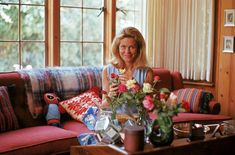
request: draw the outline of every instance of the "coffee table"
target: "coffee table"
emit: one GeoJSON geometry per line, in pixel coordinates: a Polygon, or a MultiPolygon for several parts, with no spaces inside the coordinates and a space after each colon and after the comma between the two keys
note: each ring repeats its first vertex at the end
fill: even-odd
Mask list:
{"type": "Polygon", "coordinates": [[[203,140],[191,141],[191,142],[186,138],[179,139],[175,139],[171,145],[170,146],[160,147],[154,147],[150,144],[146,144],[143,151],[142,151],[131,153],[126,152],[122,147],[118,147],[114,145],[100,145],[78,146],[73,146],[72,145],[70,154],[73,155],[125,155],[129,154],[134,155],[152,155],[156,154],[165,155],[180,155],[184,154],[191,155],[206,155],[210,154],[214,155],[229,154],[235,154],[235,134],[231,135],[230,135],[215,137],[208,136],[203,140]]]}

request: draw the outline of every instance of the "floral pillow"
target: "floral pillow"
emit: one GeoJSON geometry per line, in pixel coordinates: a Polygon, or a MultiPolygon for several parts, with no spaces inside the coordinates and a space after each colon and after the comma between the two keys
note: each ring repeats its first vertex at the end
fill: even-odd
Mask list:
{"type": "Polygon", "coordinates": [[[5,86],[0,86],[0,133],[3,132],[11,130],[18,129],[19,127],[18,121],[15,114],[11,103],[10,100],[8,92],[8,88],[5,86]]]}
{"type": "Polygon", "coordinates": [[[89,90],[70,99],[65,100],[58,103],[66,110],[66,111],[72,118],[78,121],[83,122],[83,119],[87,112],[90,107],[98,107],[100,106],[102,101],[99,95],[98,87],[94,87],[89,90]]]}

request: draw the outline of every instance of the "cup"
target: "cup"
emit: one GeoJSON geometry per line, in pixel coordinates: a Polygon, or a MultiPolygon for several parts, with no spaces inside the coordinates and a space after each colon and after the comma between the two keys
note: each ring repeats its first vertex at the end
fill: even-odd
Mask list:
{"type": "Polygon", "coordinates": [[[129,126],[124,128],[125,137],[124,140],[124,146],[125,150],[129,152],[133,152],[140,151],[144,149],[144,127],[135,125],[136,126],[129,126]]]}

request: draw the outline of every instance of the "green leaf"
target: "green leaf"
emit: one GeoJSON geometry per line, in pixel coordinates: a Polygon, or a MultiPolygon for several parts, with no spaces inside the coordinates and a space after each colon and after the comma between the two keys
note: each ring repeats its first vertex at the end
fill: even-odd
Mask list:
{"type": "Polygon", "coordinates": [[[170,93],[169,89],[165,88],[162,88],[158,91],[165,93],[170,93]]]}

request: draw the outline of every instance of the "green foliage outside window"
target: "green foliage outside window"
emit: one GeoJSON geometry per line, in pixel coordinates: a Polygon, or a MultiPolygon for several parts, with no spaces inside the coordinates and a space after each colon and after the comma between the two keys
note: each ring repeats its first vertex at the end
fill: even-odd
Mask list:
{"type": "Polygon", "coordinates": [[[26,65],[30,65],[33,67],[43,67],[45,63],[45,55],[44,57],[45,49],[45,44],[44,42],[45,38],[44,33],[45,35],[44,8],[44,0],[22,0],[21,3],[22,4],[19,15],[19,1],[6,1],[0,0],[0,35],[0,71],[11,71],[15,69],[14,66],[19,65],[21,61],[22,68],[28,66],[26,65]],[[42,4],[38,6],[28,5],[25,4],[42,4]],[[9,2],[9,4],[3,4],[9,2]]]}
{"type": "MultiPolygon", "coordinates": [[[[46,22],[45,7],[46,0],[0,0],[0,72],[5,71],[10,71],[15,70],[15,66],[20,65],[23,67],[30,65],[34,68],[45,67],[46,48],[45,47],[45,32],[46,28],[45,25],[46,22]]],[[[104,12],[102,12],[104,5],[104,0],[60,0],[60,20],[61,24],[56,26],[60,27],[60,51],[60,62],[62,66],[100,65],[102,66],[104,42],[104,12]]],[[[121,9],[125,10],[126,14],[124,14],[119,11],[117,13],[117,32],[124,26],[135,26],[139,27],[140,21],[139,19],[135,17],[138,13],[139,8],[135,6],[142,4],[137,1],[133,0],[117,0],[117,6],[121,9]]]]}

